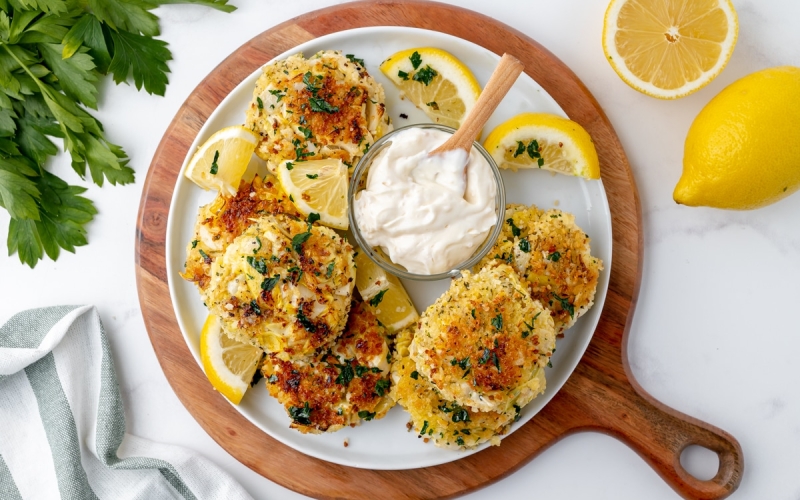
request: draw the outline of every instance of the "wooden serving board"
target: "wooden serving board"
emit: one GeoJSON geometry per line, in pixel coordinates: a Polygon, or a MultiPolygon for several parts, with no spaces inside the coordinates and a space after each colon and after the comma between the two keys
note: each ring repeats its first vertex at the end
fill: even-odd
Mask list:
{"type": "Polygon", "coordinates": [[[379,491],[382,498],[421,498],[452,497],[478,488],[511,474],[558,440],[574,432],[590,430],[609,434],[626,443],[645,459],[675,491],[686,498],[707,499],[725,498],[739,486],[744,468],[742,451],[737,441],[728,433],[662,405],[640,387],[631,373],[626,353],[627,337],[636,302],[642,266],[641,212],[636,186],[622,146],[602,109],[576,75],[552,54],[524,34],[485,16],[453,6],[414,0],[394,1],[353,2],[305,14],[263,32],[228,57],[192,92],[171,123],[154,156],[144,186],[137,225],[136,258],[137,283],[144,320],[161,367],[180,400],[212,438],[242,463],[278,484],[312,497],[370,499],[379,491]],[[530,422],[503,440],[502,444],[447,464],[414,470],[376,471],[341,466],[309,457],[274,440],[245,419],[206,383],[179,330],[169,295],[165,263],[166,226],[171,197],[183,159],[200,128],[222,99],[241,81],[273,57],[304,42],[334,32],[368,26],[407,26],[443,32],[476,43],[498,54],[508,52],[520,58],[528,74],[556,100],[571,118],[584,126],[595,140],[612,217],[614,258],[607,298],[596,332],[580,364],[556,396],[530,422]],[[693,443],[717,452],[721,466],[715,478],[704,482],[689,475],[679,463],[682,450],[693,443]]]}

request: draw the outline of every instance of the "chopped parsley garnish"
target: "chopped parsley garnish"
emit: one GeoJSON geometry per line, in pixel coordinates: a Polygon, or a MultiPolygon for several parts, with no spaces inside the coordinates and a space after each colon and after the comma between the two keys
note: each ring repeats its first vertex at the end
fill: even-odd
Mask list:
{"type": "Polygon", "coordinates": [[[209,256],[202,250],[204,249],[199,249],[198,251],[206,264],[209,264],[211,260],[209,256]]]}
{"type": "Polygon", "coordinates": [[[218,172],[218,163],[217,163],[219,156],[219,151],[215,149],[215,152],[209,172],[211,173],[209,174],[216,175],[218,172]]]}
{"type": "Polygon", "coordinates": [[[413,76],[412,78],[414,81],[418,81],[428,86],[431,82],[438,74],[435,70],[428,65],[426,67],[418,70],[413,76]]]}
{"type": "Polygon", "coordinates": [[[320,220],[320,214],[315,212],[310,212],[306,220],[310,227],[310,225],[320,220]]]}
{"type": "Polygon", "coordinates": [[[292,162],[286,162],[286,169],[290,171],[294,168],[292,162]]]}
{"type": "Polygon", "coordinates": [[[553,262],[557,262],[560,260],[561,256],[560,252],[556,251],[551,253],[550,253],[547,258],[553,262]]]}
{"type": "Polygon", "coordinates": [[[196,248],[198,241],[199,240],[193,240],[192,243],[192,248],[196,248]]]}
{"type": "Polygon", "coordinates": [[[540,147],[537,141],[534,139],[527,146],[526,150],[530,158],[533,159],[541,158],[541,154],[539,153],[540,147]]]}
{"type": "Polygon", "coordinates": [[[522,252],[529,253],[530,253],[531,248],[529,240],[526,238],[522,238],[519,243],[519,248],[522,252]]]}
{"type": "Polygon", "coordinates": [[[568,312],[571,318],[574,316],[574,306],[569,301],[567,297],[563,298],[556,294],[557,293],[552,293],[552,295],[561,305],[562,309],[568,312]]]}
{"type": "Polygon", "coordinates": [[[421,62],[421,57],[420,55],[416,50],[409,58],[411,62],[414,69],[416,69],[420,66],[421,62]]]}
{"type": "Polygon", "coordinates": [[[269,93],[277,97],[277,101],[275,102],[280,102],[281,100],[285,95],[282,90],[269,90],[269,93]]]}
{"type": "MultiPolygon", "coordinates": [[[[312,95],[316,96],[319,89],[316,85],[312,80],[313,74],[309,71],[304,74],[304,75],[302,80],[307,89],[312,95]]],[[[321,80],[321,75],[316,78],[321,80]]]]}
{"type": "Polygon", "coordinates": [[[368,421],[372,420],[376,415],[376,413],[374,412],[370,412],[366,410],[363,410],[358,412],[358,414],[359,418],[364,419],[362,420],[368,421]]]}
{"type": "Polygon", "coordinates": [[[491,323],[494,328],[499,331],[502,330],[503,326],[503,321],[502,314],[498,314],[498,315],[493,318],[492,317],[491,323]]]}
{"type": "Polygon", "coordinates": [[[310,319],[306,317],[302,309],[303,308],[298,308],[297,313],[297,320],[307,331],[311,333],[316,333],[317,327],[310,319]]]}
{"type": "Polygon", "coordinates": [[[533,333],[535,321],[539,316],[541,313],[541,311],[535,315],[531,321],[530,325],[527,322],[523,321],[524,325],[529,329],[527,330],[522,332],[522,338],[526,338],[531,334],[533,333]]]}
{"type": "Polygon", "coordinates": [[[399,70],[398,73],[398,77],[404,80],[405,81],[407,81],[409,77],[408,73],[401,70],[399,70]]]}
{"type": "Polygon", "coordinates": [[[471,310],[471,314],[473,318],[476,318],[476,310],[474,308],[471,310]]]}
{"type": "Polygon", "coordinates": [[[280,280],[280,274],[276,274],[270,278],[266,278],[262,281],[261,286],[262,290],[269,292],[273,289],[280,280]]]}
{"type": "Polygon", "coordinates": [[[388,379],[381,379],[376,382],[375,391],[378,395],[382,397],[389,389],[390,383],[388,379]]]}
{"type": "Polygon", "coordinates": [[[439,108],[438,103],[434,101],[432,101],[425,104],[430,107],[434,110],[437,110],[438,112],[439,108]]]}
{"type": "Polygon", "coordinates": [[[469,356],[467,356],[461,360],[460,361],[455,358],[452,359],[450,363],[453,366],[457,365],[463,370],[468,370],[471,366],[471,364],[469,356]]]}
{"type": "Polygon", "coordinates": [[[309,101],[312,112],[325,112],[330,114],[338,112],[339,108],[330,104],[323,99],[315,97],[311,97],[309,101]]]}
{"type": "Polygon", "coordinates": [[[553,366],[551,361],[549,359],[548,362],[547,367],[552,368],[553,366]]]}
{"type": "Polygon", "coordinates": [[[310,128],[299,126],[298,129],[304,136],[305,139],[310,139],[312,136],[312,132],[310,128]]]}
{"type": "Polygon", "coordinates": [[[489,360],[491,352],[492,351],[488,348],[484,348],[483,351],[481,358],[477,362],[481,365],[485,364],[489,360]]]}
{"type": "Polygon", "coordinates": [[[520,141],[517,141],[517,148],[513,154],[514,158],[515,158],[524,153],[526,148],[525,147],[524,142],[520,141]]]}
{"type": "Polygon", "coordinates": [[[360,65],[360,66],[365,67],[365,64],[363,59],[357,58],[352,54],[346,54],[346,58],[350,61],[360,65]]]}
{"type": "Polygon", "coordinates": [[[262,312],[256,301],[257,300],[251,300],[250,304],[249,304],[252,309],[252,310],[256,315],[261,316],[262,312]]]}
{"type": "Polygon", "coordinates": [[[293,195],[290,194],[289,197],[290,201],[294,202],[293,195]]]}
{"type": "Polygon", "coordinates": [[[253,249],[253,254],[255,254],[259,251],[260,251],[262,247],[262,243],[259,237],[256,237],[256,240],[258,244],[258,247],[253,249]]]}
{"type": "Polygon", "coordinates": [[[415,380],[418,380],[419,375],[418,371],[414,370],[410,375],[411,378],[415,380]]]}
{"type": "Polygon", "coordinates": [[[513,407],[515,411],[514,423],[520,419],[521,413],[520,415],[521,409],[522,408],[518,405],[514,404],[513,407]]]}
{"type": "Polygon", "coordinates": [[[341,385],[347,387],[354,377],[355,373],[353,368],[350,362],[352,360],[345,360],[345,364],[337,364],[334,366],[340,370],[340,371],[335,381],[336,383],[341,385]]]}
{"type": "Polygon", "coordinates": [[[305,231],[307,232],[300,233],[296,235],[292,238],[292,247],[298,254],[302,254],[302,245],[308,240],[311,235],[311,231],[305,231]]]}
{"type": "Polygon", "coordinates": [[[256,96],[257,104],[258,109],[263,109],[263,102],[261,98],[256,96]]]}
{"type": "Polygon", "coordinates": [[[299,424],[304,425],[310,425],[311,423],[310,417],[312,409],[309,406],[308,402],[305,402],[303,407],[301,408],[293,406],[289,406],[289,414],[293,421],[299,424]]]}
{"type": "Polygon", "coordinates": [[[263,275],[267,273],[267,269],[265,260],[261,257],[247,256],[246,260],[250,266],[254,268],[257,272],[263,275]]]}
{"type": "Polygon", "coordinates": [[[373,307],[377,307],[381,302],[383,298],[383,297],[388,289],[383,289],[385,290],[382,290],[376,295],[369,300],[369,304],[373,306],[373,307]]]}
{"type": "MultiPolygon", "coordinates": [[[[423,424],[423,426],[419,434],[419,436],[423,436],[426,432],[428,428],[428,422],[426,419],[423,424]]],[[[416,52],[415,53],[416,55],[416,52]]]]}
{"type": "Polygon", "coordinates": [[[459,446],[464,446],[465,443],[462,437],[460,436],[458,436],[456,440],[456,444],[459,446]]]}
{"type": "Polygon", "coordinates": [[[313,179],[317,179],[319,176],[319,174],[306,174],[306,177],[313,180],[313,179]]]}
{"type": "Polygon", "coordinates": [[[458,409],[453,411],[453,416],[452,414],[451,420],[456,423],[461,422],[469,422],[470,420],[469,414],[466,409],[462,408],[458,408],[458,409]]]}
{"type": "Polygon", "coordinates": [[[326,277],[329,278],[331,277],[335,268],[335,261],[328,264],[326,272],[326,277]]]}
{"type": "Polygon", "coordinates": [[[513,218],[509,218],[505,221],[510,225],[512,231],[512,235],[515,237],[519,237],[521,234],[521,230],[514,223],[513,218]]]}

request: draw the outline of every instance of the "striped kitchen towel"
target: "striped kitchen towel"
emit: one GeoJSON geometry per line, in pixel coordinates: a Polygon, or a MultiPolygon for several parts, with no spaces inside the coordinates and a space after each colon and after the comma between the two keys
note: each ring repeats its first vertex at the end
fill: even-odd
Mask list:
{"type": "Polygon", "coordinates": [[[152,442],[126,433],[124,411],[115,374],[110,348],[97,311],[93,306],[63,306],[29,310],[15,315],[0,328],[0,500],[33,499],[247,499],[251,498],[233,478],[203,457],[182,448],[152,442]]]}

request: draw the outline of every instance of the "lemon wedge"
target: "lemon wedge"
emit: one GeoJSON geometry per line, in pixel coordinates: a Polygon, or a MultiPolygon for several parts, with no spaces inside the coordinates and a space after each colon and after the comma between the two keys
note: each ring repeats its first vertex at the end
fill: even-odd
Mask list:
{"type": "Polygon", "coordinates": [[[481,87],[468,67],[451,54],[438,48],[423,47],[401,51],[392,55],[381,64],[380,69],[401,91],[401,95],[407,98],[433,121],[454,128],[458,128],[462,120],[474,106],[481,91],[481,87]]]}
{"type": "Polygon", "coordinates": [[[622,80],[633,88],[650,96],[665,99],[674,99],[693,93],[709,83],[722,71],[732,54],[738,36],[738,22],[736,13],[730,0],[612,0],[605,14],[602,43],[606,58],[622,80]]]}
{"type": "Polygon", "coordinates": [[[389,334],[393,334],[406,327],[416,322],[419,318],[417,311],[399,279],[376,264],[360,249],[356,249],[356,286],[360,294],[370,309],[387,330],[389,334]]]}
{"type": "Polygon", "coordinates": [[[697,116],[689,129],[684,147],[683,172],[673,194],[675,201],[683,205],[743,210],[769,205],[800,189],[800,129],[798,121],[800,113],[800,67],[784,66],[762,70],[744,77],[728,86],[709,102],[697,116]]]}
{"type": "Polygon", "coordinates": [[[297,209],[306,216],[313,212],[320,214],[320,222],[324,225],[339,229],[346,230],[349,226],[347,211],[348,170],[340,159],[329,159],[304,161],[285,161],[279,165],[277,175],[284,189],[297,209]]]}
{"type": "Polygon", "coordinates": [[[489,134],[484,142],[484,147],[494,159],[500,168],[515,170],[522,168],[538,168],[590,179],[600,179],[599,161],[596,150],[589,134],[578,124],[570,120],[554,115],[543,113],[524,113],[514,117],[498,126],[489,134]]]}
{"type": "Polygon", "coordinates": [[[200,350],[203,367],[207,377],[214,388],[234,404],[239,404],[251,381],[262,357],[263,351],[257,347],[234,340],[224,333],[219,318],[214,315],[209,315],[202,329],[200,339],[200,350]]]}
{"type": "Polygon", "coordinates": [[[230,126],[216,132],[195,152],[185,170],[184,175],[204,190],[215,189],[229,196],[235,195],[258,142],[258,135],[243,126],[230,126]]]}

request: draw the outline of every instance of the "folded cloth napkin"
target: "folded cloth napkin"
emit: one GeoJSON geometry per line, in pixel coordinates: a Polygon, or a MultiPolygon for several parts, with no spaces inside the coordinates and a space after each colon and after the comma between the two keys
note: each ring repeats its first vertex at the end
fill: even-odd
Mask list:
{"type": "Polygon", "coordinates": [[[125,418],[109,345],[98,313],[93,306],[63,306],[29,310],[15,315],[0,328],[0,499],[172,499],[247,499],[251,498],[233,478],[206,459],[183,448],[151,442],[125,433],[125,418]]]}

